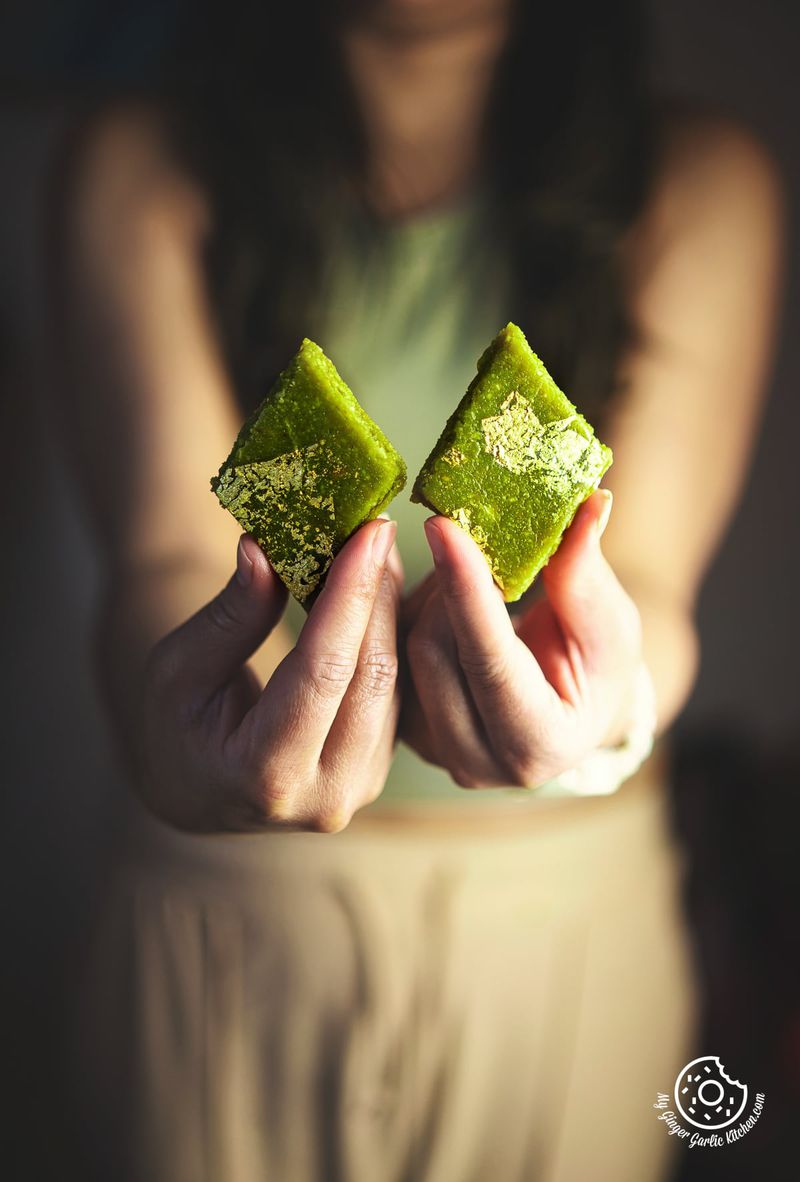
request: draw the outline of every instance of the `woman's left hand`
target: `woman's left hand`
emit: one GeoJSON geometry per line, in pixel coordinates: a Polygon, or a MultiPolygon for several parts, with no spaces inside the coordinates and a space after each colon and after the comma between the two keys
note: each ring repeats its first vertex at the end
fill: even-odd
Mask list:
{"type": "Polygon", "coordinates": [[[641,659],[641,625],[638,611],[601,552],[600,540],[611,506],[611,492],[598,490],[584,503],[542,575],[546,595],[513,622],[479,547],[461,528],[443,516],[429,519],[425,527],[436,570],[410,597],[405,615],[407,674],[400,736],[424,758],[448,770],[457,784],[464,787],[516,786],[535,787],[578,764],[595,747],[619,742],[629,725],[635,676],[641,659]]]}

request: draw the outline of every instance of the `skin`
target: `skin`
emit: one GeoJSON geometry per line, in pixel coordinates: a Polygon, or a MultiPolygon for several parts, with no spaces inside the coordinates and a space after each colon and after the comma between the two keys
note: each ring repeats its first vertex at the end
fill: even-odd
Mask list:
{"type": "Polygon", "coordinates": [[[641,657],[641,626],[638,610],[604,557],[599,543],[610,515],[612,493],[601,489],[582,506],[559,549],[543,573],[546,594],[513,622],[477,545],[446,517],[433,517],[425,525],[436,573],[421,590],[423,599],[407,607],[405,647],[414,693],[406,695],[403,730],[424,757],[449,769],[456,783],[464,787],[539,784],[570,767],[628,723],[627,695],[641,657]]]}
{"type": "MultiPolygon", "coordinates": [[[[602,489],[585,503],[543,576],[545,595],[511,622],[478,548],[454,523],[435,517],[426,526],[435,573],[401,603],[401,573],[388,522],[365,525],[339,555],[295,648],[280,619],[285,596],[261,552],[217,506],[207,486],[241,418],[214,334],[200,258],[211,219],[204,199],[166,154],[153,119],[135,111],[110,115],[84,147],[60,215],[59,359],[66,388],[64,430],[106,560],[107,578],[97,637],[101,674],[133,780],[152,812],[178,827],[202,831],[296,828],[335,831],[382,791],[403,699],[402,737],[464,786],[536,785],[624,734],[631,718],[633,675],[643,655],[654,679],[660,731],[669,725],[689,694],[699,658],[693,611],[702,578],[738,500],[754,438],[772,337],[779,275],[781,207],[775,172],[761,148],[738,128],[718,121],[674,120],[649,205],[625,245],[629,300],[641,341],[622,362],[627,392],[606,435],[616,460],[602,489]],[[404,676],[398,680],[398,633],[404,676]]],[[[473,6],[383,3],[349,33],[346,48],[358,95],[370,111],[371,191],[377,208],[394,218],[440,204],[463,190],[476,166],[477,125],[491,63],[502,43],[506,6],[486,0],[473,6]]]]}
{"type": "Polygon", "coordinates": [[[376,798],[392,759],[399,704],[395,642],[399,581],[386,566],[396,529],[394,522],[382,520],[365,525],[343,548],[294,648],[282,659],[264,688],[246,660],[280,621],[287,593],[254,540],[245,534],[238,544],[236,573],[216,598],[156,645],[147,664],[143,724],[144,796],[161,817],[194,830],[244,830],[280,826],[337,832],[357,808],[376,798]]]}

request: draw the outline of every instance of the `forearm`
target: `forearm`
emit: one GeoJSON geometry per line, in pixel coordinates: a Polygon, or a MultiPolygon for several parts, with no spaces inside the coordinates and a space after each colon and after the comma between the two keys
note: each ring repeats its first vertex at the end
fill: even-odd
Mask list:
{"type": "Polygon", "coordinates": [[[648,587],[637,585],[635,580],[620,578],[639,609],[642,625],[642,643],[644,659],[653,681],[656,700],[658,734],[667,730],[682,710],[693,687],[699,664],[699,640],[691,612],[684,606],[648,587]]]}

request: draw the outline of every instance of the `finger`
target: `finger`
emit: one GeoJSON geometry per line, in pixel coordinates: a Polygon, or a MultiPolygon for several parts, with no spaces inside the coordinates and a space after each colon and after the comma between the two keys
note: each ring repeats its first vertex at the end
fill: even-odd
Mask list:
{"type": "Polygon", "coordinates": [[[438,751],[410,677],[401,700],[401,712],[398,722],[397,737],[426,762],[439,765],[438,751]]]}
{"type": "Polygon", "coordinates": [[[356,810],[373,802],[383,791],[393,761],[398,735],[398,727],[402,698],[398,682],[396,685],[391,707],[386,713],[374,746],[374,751],[370,760],[370,774],[363,780],[360,790],[353,795],[356,810]]]}
{"type": "Polygon", "coordinates": [[[489,566],[478,546],[466,532],[446,517],[433,517],[424,524],[435,564],[438,581],[458,649],[459,659],[474,701],[490,733],[497,719],[507,715],[510,704],[518,699],[523,688],[526,710],[534,713],[551,709],[554,692],[535,659],[518,639],[499,590],[494,583],[489,566]]]}
{"type": "Polygon", "coordinates": [[[638,612],[602,553],[601,538],[611,510],[612,493],[601,488],[584,502],[543,574],[548,599],[562,631],[567,647],[577,646],[582,666],[587,673],[612,669],[621,662],[627,664],[630,655],[640,643],[638,612]]]}
{"type": "Polygon", "coordinates": [[[277,668],[252,712],[253,737],[264,759],[282,751],[283,757],[307,768],[317,765],[323,745],[353,676],[397,528],[393,521],[377,520],[362,526],[337,555],[328,573],[325,585],[310,611],[294,649],[277,668]]]}
{"type": "MultiPolygon", "coordinates": [[[[375,734],[368,757],[363,766],[369,773],[365,778],[358,802],[358,807],[375,799],[383,789],[391,764],[397,739],[397,731],[402,699],[400,680],[400,654],[398,650],[398,616],[403,584],[397,580],[393,571],[391,582],[391,594],[382,588],[370,628],[375,624],[375,637],[365,637],[366,653],[370,653],[371,643],[373,666],[375,661],[375,654],[391,653],[390,671],[393,681],[390,698],[386,709],[377,711],[375,734]],[[381,610],[382,621],[377,618],[379,606],[381,610]]],[[[366,719],[365,734],[373,729],[370,721],[366,719]]],[[[381,693],[386,692],[381,680],[381,693]]]]}
{"type": "Polygon", "coordinates": [[[473,700],[460,663],[457,645],[440,592],[435,592],[429,599],[408,639],[409,662],[413,684],[430,734],[433,739],[437,762],[448,770],[457,784],[463,787],[489,786],[504,783],[505,778],[492,753],[485,726],[473,700]]]}
{"type": "Polygon", "coordinates": [[[369,778],[364,781],[360,788],[351,794],[350,802],[345,815],[351,820],[355,812],[373,803],[383,792],[389,775],[394,755],[396,736],[396,720],[387,720],[378,745],[373,763],[373,771],[369,778]]]}
{"type": "Polygon", "coordinates": [[[405,575],[402,560],[397,545],[393,544],[389,552],[387,563],[387,568],[391,575],[394,582],[398,598],[402,595],[405,575]]]}
{"type": "Polygon", "coordinates": [[[218,595],[161,642],[157,650],[157,660],[170,685],[187,698],[209,699],[234,676],[277,624],[286,603],[286,590],[258,545],[250,535],[244,534],[239,541],[236,558],[236,572],[218,595]]]}
{"type": "Polygon", "coordinates": [[[415,689],[411,672],[406,660],[404,671],[400,713],[397,729],[397,738],[408,746],[427,762],[439,765],[438,749],[431,732],[415,689]]]}
{"type": "Polygon", "coordinates": [[[432,571],[416,584],[404,599],[401,608],[401,623],[404,631],[408,632],[416,622],[426,602],[437,585],[436,574],[432,571]]]}
{"type": "Polygon", "coordinates": [[[516,623],[517,634],[534,655],[547,680],[556,690],[562,699],[574,703],[579,702],[585,679],[582,668],[574,669],[575,648],[566,646],[561,627],[547,598],[536,601],[516,623]]]}
{"type": "MultiPolygon", "coordinates": [[[[386,563],[386,568],[390,573],[394,581],[398,591],[398,595],[402,594],[404,582],[405,574],[401,556],[398,548],[395,542],[391,547],[386,563]]],[[[391,519],[387,513],[383,513],[376,519],[380,521],[390,521],[391,519]]]]}
{"type": "Polygon", "coordinates": [[[350,784],[356,791],[363,780],[370,782],[375,773],[379,748],[384,744],[387,726],[395,728],[398,710],[397,687],[397,618],[398,588],[387,564],[373,610],[362,641],[354,673],[323,746],[320,762],[320,771],[326,782],[350,784]]]}

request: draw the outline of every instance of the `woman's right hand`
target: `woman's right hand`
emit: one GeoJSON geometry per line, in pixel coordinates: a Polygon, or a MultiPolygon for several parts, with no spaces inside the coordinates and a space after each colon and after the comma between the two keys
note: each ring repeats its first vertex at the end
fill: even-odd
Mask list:
{"type": "Polygon", "coordinates": [[[149,658],[145,680],[141,792],[144,801],[157,816],[181,829],[202,832],[260,831],[280,828],[335,832],[345,827],[356,810],[374,800],[383,788],[393,751],[398,710],[396,624],[399,593],[397,564],[390,559],[396,523],[379,519],[360,528],[335,559],[296,644],[262,688],[247,660],[280,620],[287,593],[253,538],[243,534],[237,552],[237,571],[217,597],[155,646],[149,658]]]}

